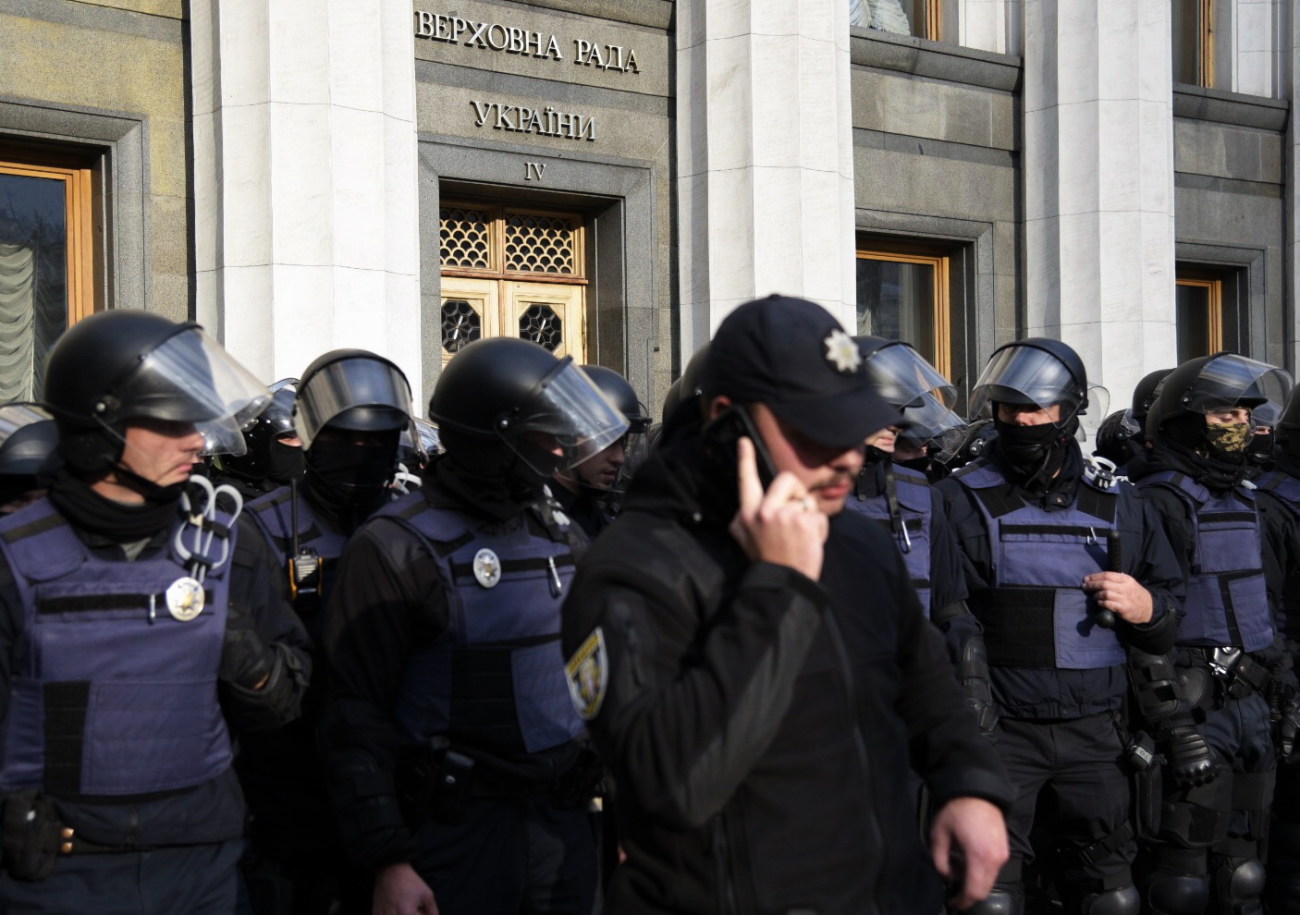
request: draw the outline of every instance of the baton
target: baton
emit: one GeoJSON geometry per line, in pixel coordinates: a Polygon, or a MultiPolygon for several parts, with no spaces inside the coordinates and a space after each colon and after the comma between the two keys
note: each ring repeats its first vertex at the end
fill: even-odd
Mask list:
{"type": "MultiPolygon", "coordinates": [[[[1106,532],[1108,561],[1108,571],[1123,573],[1122,549],[1119,530],[1112,528],[1106,532]]],[[[1096,625],[1106,629],[1114,629],[1117,621],[1115,613],[1108,609],[1102,608],[1097,611],[1096,618],[1096,625]]]]}

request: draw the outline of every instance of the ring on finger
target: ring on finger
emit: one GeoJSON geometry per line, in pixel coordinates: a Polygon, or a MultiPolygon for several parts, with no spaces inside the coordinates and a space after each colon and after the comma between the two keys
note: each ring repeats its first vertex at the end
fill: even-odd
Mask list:
{"type": "Polygon", "coordinates": [[[812,512],[817,510],[817,503],[815,497],[810,494],[809,495],[805,495],[801,501],[804,511],[812,512]]]}

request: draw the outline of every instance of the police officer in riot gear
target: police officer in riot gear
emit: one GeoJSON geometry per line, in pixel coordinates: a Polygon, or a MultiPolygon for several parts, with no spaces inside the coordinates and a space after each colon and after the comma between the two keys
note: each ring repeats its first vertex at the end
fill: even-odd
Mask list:
{"type": "Polygon", "coordinates": [[[1107,416],[1099,426],[1097,430],[1095,455],[1111,461],[1122,475],[1130,460],[1145,449],[1145,433],[1144,429],[1146,417],[1159,392],[1161,382],[1173,369],[1162,369],[1146,374],[1135,387],[1130,406],[1107,416]]]}
{"type": "Polygon", "coordinates": [[[58,436],[57,427],[49,413],[35,404],[13,403],[0,406],[0,514],[9,514],[22,508],[44,495],[46,483],[58,466],[57,452],[58,436]]]}
{"type": "Polygon", "coordinates": [[[63,468],[53,477],[47,497],[0,521],[0,714],[6,736],[0,755],[4,865],[0,875],[0,907],[3,911],[140,913],[229,912],[234,907],[246,809],[232,767],[232,733],[280,725],[296,716],[310,668],[305,635],[275,587],[273,562],[257,537],[219,509],[210,483],[189,480],[199,451],[242,447],[239,425],[266,402],[266,390],[194,324],[179,324],[143,311],[109,311],[92,315],[66,332],[51,350],[45,381],[45,405],[56,419],[63,468]]]}
{"type": "MultiPolygon", "coordinates": [[[[368,515],[396,496],[389,487],[396,469],[399,437],[410,425],[410,389],[404,374],[390,360],[365,350],[339,349],[318,357],[303,373],[294,404],[294,428],[302,443],[305,469],[300,486],[296,479],[250,504],[250,513],[281,558],[285,590],[318,647],[324,631],[324,608],[346,540],[368,515]]],[[[253,813],[250,854],[244,868],[253,910],[258,913],[308,915],[329,912],[340,898],[348,908],[368,891],[350,876],[329,805],[315,735],[325,691],[319,677],[305,703],[302,719],[283,731],[244,742],[238,766],[253,813]]]]}
{"type": "Polygon", "coordinates": [[[235,488],[250,501],[302,477],[304,469],[303,451],[293,420],[293,410],[296,393],[297,379],[285,378],[270,386],[271,399],[261,413],[243,429],[246,446],[245,454],[239,455],[223,455],[216,459],[217,470],[216,479],[235,488]]]}
{"type": "Polygon", "coordinates": [[[631,466],[643,459],[645,437],[650,425],[650,417],[631,385],[620,373],[602,366],[584,365],[582,369],[601,392],[628,420],[628,430],[624,437],[613,443],[600,453],[572,468],[557,473],[552,492],[564,512],[580,526],[588,537],[595,537],[617,514],[621,494],[625,489],[631,466]]]}
{"type": "Polygon", "coordinates": [[[470,344],[442,371],[430,403],[430,416],[439,426],[445,453],[432,460],[421,489],[382,509],[356,532],[342,558],[329,613],[324,647],[331,671],[331,693],[323,733],[330,787],[346,845],[356,865],[375,876],[374,911],[590,913],[597,886],[597,860],[587,806],[599,770],[569,696],[560,648],[560,608],[573,573],[579,533],[546,495],[551,476],[599,453],[624,435],[628,422],[569,358],[561,360],[533,342],[497,337],[470,344]]]}
{"type": "Polygon", "coordinates": [[[922,470],[900,465],[895,460],[899,447],[926,461],[926,444],[965,424],[951,409],[957,390],[908,344],[873,336],[854,337],[862,354],[865,373],[879,397],[902,411],[904,427],[890,427],[869,440],[863,468],[845,507],[881,522],[900,551],[927,616],[944,633],[951,659],[984,732],[992,731],[996,718],[989,689],[989,675],[982,631],[966,605],[967,589],[957,541],[942,509],[942,499],[922,470]]]}
{"type": "Polygon", "coordinates": [[[971,608],[985,629],[994,699],[1000,716],[996,744],[1018,793],[1008,819],[1013,855],[990,898],[972,910],[983,915],[1023,912],[1022,863],[1033,854],[1029,835],[1041,789],[1050,784],[1058,801],[1053,838],[1059,864],[1058,883],[1067,911],[1093,915],[1136,915],[1141,905],[1130,867],[1136,855],[1124,745],[1117,719],[1127,691],[1126,657],[1131,645],[1158,656],[1174,644],[1180,588],[1177,565],[1156,517],[1127,486],[1085,464],[1075,436],[1081,414],[1089,405],[1088,379],[1078,354],[1059,340],[1029,338],[997,349],[971,392],[973,409],[989,408],[997,433],[989,452],[939,483],[966,562],[971,608]]]}
{"type": "MultiPolygon", "coordinates": [[[[1300,914],[1300,766],[1285,763],[1279,766],[1268,837],[1267,896],[1270,912],[1286,915],[1300,914]]],[[[1296,524],[1300,521],[1300,385],[1292,391],[1276,427],[1277,447],[1273,450],[1273,467],[1254,480],[1261,505],[1277,504],[1296,524]]],[[[1285,582],[1277,623],[1293,668],[1300,651],[1300,557],[1290,554],[1285,572],[1285,582]]],[[[1279,733],[1279,748],[1284,759],[1294,752],[1294,734],[1279,733]],[[1285,745],[1289,736],[1293,746],[1285,745]]],[[[1284,696],[1270,696],[1270,704],[1277,707],[1284,696]]]]}
{"type": "Polygon", "coordinates": [[[1234,354],[1222,353],[1185,362],[1167,376],[1146,420],[1146,435],[1152,448],[1132,461],[1128,472],[1148,503],[1158,510],[1188,582],[1185,615],[1179,629],[1177,659],[1186,694],[1223,774],[1214,784],[1183,790],[1166,800],[1160,844],[1154,848],[1155,869],[1146,892],[1151,909],[1161,915],[1201,912],[1213,897],[1220,912],[1247,915],[1262,912],[1264,872],[1259,856],[1273,790],[1275,762],[1268,697],[1277,696],[1274,716],[1294,725],[1294,682],[1278,646],[1270,596],[1281,592],[1281,573],[1290,534],[1285,513],[1267,505],[1245,481],[1249,466],[1245,453],[1252,429],[1250,409],[1273,399],[1280,403],[1289,384],[1283,373],[1270,366],[1234,354]]]}

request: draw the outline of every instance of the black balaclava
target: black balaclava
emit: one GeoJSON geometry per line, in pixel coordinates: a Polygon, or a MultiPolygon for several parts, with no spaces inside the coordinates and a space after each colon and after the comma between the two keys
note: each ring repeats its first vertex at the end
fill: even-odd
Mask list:
{"type": "Polygon", "coordinates": [[[1031,491],[1045,491],[1065,465],[1070,445],[1079,426],[1077,414],[1073,415],[1060,426],[1050,423],[1028,426],[1004,422],[996,417],[998,405],[994,403],[994,425],[997,432],[993,447],[1005,469],[1009,472],[1013,482],[1031,491]]]}
{"type": "Polygon", "coordinates": [[[267,478],[276,483],[283,484],[302,479],[306,468],[305,450],[299,445],[287,445],[277,439],[270,444],[268,453],[267,478]]]}
{"type": "Polygon", "coordinates": [[[374,439],[373,443],[359,444],[316,438],[305,454],[304,492],[310,504],[322,514],[327,522],[342,532],[349,533],[387,500],[390,494],[388,485],[394,473],[400,429],[369,433],[374,439]]]}
{"type": "Polygon", "coordinates": [[[65,469],[58,471],[51,483],[49,491],[50,501],[74,526],[120,543],[142,540],[162,531],[179,520],[179,498],[187,483],[162,487],[131,472],[117,468],[118,479],[144,496],[144,504],[125,503],[110,499],[95,491],[89,483],[65,469]]]}
{"type": "Polygon", "coordinates": [[[1266,468],[1272,465],[1276,446],[1276,436],[1272,427],[1265,432],[1256,431],[1246,445],[1246,453],[1247,459],[1254,467],[1266,468]]]}

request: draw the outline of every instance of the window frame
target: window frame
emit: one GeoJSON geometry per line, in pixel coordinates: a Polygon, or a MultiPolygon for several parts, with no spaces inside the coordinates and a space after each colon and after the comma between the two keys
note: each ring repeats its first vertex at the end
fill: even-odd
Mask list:
{"type": "Polygon", "coordinates": [[[94,169],[80,158],[66,153],[37,153],[18,147],[0,144],[0,173],[62,181],[65,186],[65,210],[67,293],[67,327],[72,326],[95,311],[95,294],[94,169]]]}
{"type": "Polygon", "coordinates": [[[855,265],[857,260],[871,260],[929,266],[934,269],[934,297],[930,307],[934,352],[926,353],[912,341],[907,341],[945,377],[951,381],[955,361],[952,344],[952,269],[953,251],[939,246],[859,237],[855,254],[855,265]]]}
{"type": "MultiPolygon", "coordinates": [[[[1217,26],[1216,20],[1218,0],[1196,0],[1192,11],[1196,19],[1194,28],[1196,45],[1195,58],[1195,79],[1190,82],[1179,79],[1179,73],[1174,74],[1174,84],[1191,85],[1206,88],[1214,88],[1216,84],[1216,48],[1217,26]]],[[[1182,36],[1171,34],[1171,48],[1176,50],[1182,36]]],[[[1171,3],[1185,3],[1187,0],[1171,0],[1171,3]]]]}
{"type": "Polygon", "coordinates": [[[471,209],[489,214],[488,268],[450,267],[442,263],[440,245],[439,251],[440,274],[444,276],[499,279],[505,281],[555,283],[575,285],[587,285],[586,265],[587,257],[586,218],[584,214],[572,211],[531,208],[460,198],[448,198],[440,202],[438,213],[439,239],[441,235],[443,210],[452,208],[471,209]],[[572,226],[573,272],[564,274],[511,270],[505,269],[506,215],[538,216],[571,220],[572,226]]]}
{"type": "MultiPolygon", "coordinates": [[[[1206,339],[1209,351],[1206,355],[1212,355],[1228,348],[1225,342],[1227,337],[1226,328],[1225,288],[1230,279],[1224,273],[1203,268],[1181,267],[1176,270],[1175,293],[1178,287],[1202,288],[1207,290],[1207,318],[1206,339]]],[[[1177,325],[1175,331],[1175,341],[1177,337],[1177,325]]],[[[1175,323],[1178,315],[1175,311],[1175,323]]]]}

